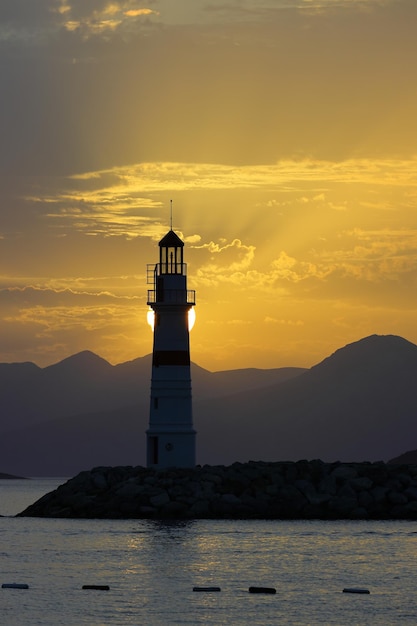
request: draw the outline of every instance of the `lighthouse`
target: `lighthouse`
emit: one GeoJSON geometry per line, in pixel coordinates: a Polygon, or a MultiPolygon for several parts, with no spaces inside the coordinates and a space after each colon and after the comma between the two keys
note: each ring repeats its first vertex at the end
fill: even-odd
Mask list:
{"type": "Polygon", "coordinates": [[[147,304],[151,307],[150,313],[153,318],[153,348],[149,427],[147,431],[147,466],[155,468],[182,467],[195,467],[195,447],[196,433],[193,427],[189,332],[190,328],[190,314],[195,303],[195,291],[187,289],[186,265],[183,258],[184,243],[171,228],[159,243],[159,263],[147,265],[147,282],[153,286],[148,292],[147,304]]]}

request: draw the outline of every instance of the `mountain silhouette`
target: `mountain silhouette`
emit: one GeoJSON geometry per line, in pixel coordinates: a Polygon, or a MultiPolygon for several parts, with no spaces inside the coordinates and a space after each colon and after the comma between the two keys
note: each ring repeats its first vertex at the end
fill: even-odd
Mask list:
{"type": "Polygon", "coordinates": [[[410,441],[417,441],[417,398],[415,391],[417,376],[417,346],[399,337],[374,335],[344,347],[297,378],[269,388],[226,398],[222,409],[216,399],[201,412],[200,440],[207,448],[202,456],[215,456],[214,462],[224,463],[227,456],[227,442],[234,441],[233,447],[239,451],[239,460],[246,458],[270,460],[288,460],[320,458],[326,461],[359,461],[386,460],[410,447],[410,441]],[[220,444],[212,438],[212,430],[223,432],[220,444]],[[230,416],[227,421],[221,420],[225,414],[230,416]],[[235,439],[239,432],[239,444],[235,439]]]}
{"type": "MultiPolygon", "coordinates": [[[[321,459],[325,461],[361,461],[390,460],[417,445],[417,346],[400,337],[374,335],[343,347],[309,370],[301,368],[251,369],[211,372],[192,363],[194,421],[197,432],[197,461],[202,464],[229,464],[235,461],[321,459]]],[[[114,366],[92,352],[85,351],[43,369],[31,363],[0,364],[0,469],[11,474],[68,476],[97,465],[145,465],[145,432],[148,425],[151,355],[114,366]]]]}
{"type": "Polygon", "coordinates": [[[138,402],[138,386],[134,384],[134,377],[138,376],[139,380],[149,378],[150,366],[150,357],[144,357],[123,365],[113,366],[92,352],[84,351],[67,358],[60,362],[42,369],[31,363],[13,364],[0,364],[0,433],[20,427],[74,414],[110,409],[138,402]],[[119,378],[120,384],[115,383],[119,378]]]}
{"type": "Polygon", "coordinates": [[[391,464],[396,464],[403,465],[401,464],[412,465],[417,465],[417,450],[410,450],[388,461],[391,464]]]}
{"type": "MultiPolygon", "coordinates": [[[[114,366],[90,351],[83,351],[55,364],[42,369],[31,363],[0,364],[0,468],[21,468],[20,474],[32,476],[50,475],[67,476],[96,465],[130,465],[145,464],[145,431],[148,425],[151,370],[152,356],[150,355],[114,366]]],[[[296,376],[306,370],[293,367],[264,370],[246,369],[221,372],[211,372],[192,363],[193,397],[205,402],[208,398],[220,397],[242,389],[255,389],[296,376]]]]}

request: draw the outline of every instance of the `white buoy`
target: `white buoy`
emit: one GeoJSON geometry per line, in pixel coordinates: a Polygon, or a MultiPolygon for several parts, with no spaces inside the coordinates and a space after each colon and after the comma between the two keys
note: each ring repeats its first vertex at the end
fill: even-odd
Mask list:
{"type": "Polygon", "coordinates": [[[2,583],[2,588],[22,589],[28,589],[29,587],[29,585],[28,584],[20,583],[4,583],[3,585],[2,583]]]}
{"type": "Polygon", "coordinates": [[[361,588],[344,588],[343,591],[343,593],[347,593],[364,594],[368,594],[371,592],[367,589],[361,588]]]}

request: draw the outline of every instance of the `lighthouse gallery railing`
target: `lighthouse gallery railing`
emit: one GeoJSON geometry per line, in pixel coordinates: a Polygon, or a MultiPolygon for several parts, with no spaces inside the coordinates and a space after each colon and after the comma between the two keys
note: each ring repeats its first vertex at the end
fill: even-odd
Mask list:
{"type": "Polygon", "coordinates": [[[195,290],[190,290],[164,289],[159,292],[159,290],[148,290],[147,304],[153,304],[157,303],[166,304],[184,304],[195,305],[195,290]]]}

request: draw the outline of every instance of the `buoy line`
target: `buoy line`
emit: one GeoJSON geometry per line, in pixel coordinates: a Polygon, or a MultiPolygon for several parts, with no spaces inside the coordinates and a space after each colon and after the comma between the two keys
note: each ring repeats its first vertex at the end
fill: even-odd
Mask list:
{"type": "MultiPolygon", "coordinates": [[[[274,587],[254,586],[249,586],[248,592],[254,594],[276,594],[276,590],[274,587]]],[[[221,592],[221,586],[194,586],[192,589],[193,592],[204,592],[208,593],[213,592],[221,592]]],[[[360,594],[370,594],[370,590],[366,588],[354,587],[346,587],[342,589],[343,593],[360,594]]],[[[90,584],[86,584],[82,586],[82,590],[101,590],[105,591],[110,590],[110,585],[90,584]]],[[[29,585],[25,583],[2,583],[2,589],[29,589],[29,585]]]]}

